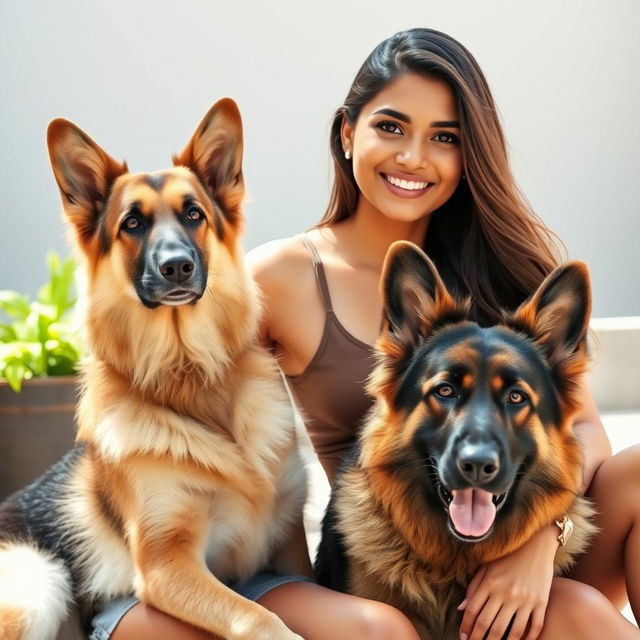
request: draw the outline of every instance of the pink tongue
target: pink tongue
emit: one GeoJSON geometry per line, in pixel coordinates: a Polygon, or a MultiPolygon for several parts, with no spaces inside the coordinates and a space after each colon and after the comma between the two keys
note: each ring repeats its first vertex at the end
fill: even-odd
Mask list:
{"type": "Polygon", "coordinates": [[[472,488],[458,491],[452,490],[453,499],[449,506],[449,514],[457,532],[465,536],[479,537],[485,534],[494,522],[496,511],[496,507],[492,500],[492,493],[472,488]]]}

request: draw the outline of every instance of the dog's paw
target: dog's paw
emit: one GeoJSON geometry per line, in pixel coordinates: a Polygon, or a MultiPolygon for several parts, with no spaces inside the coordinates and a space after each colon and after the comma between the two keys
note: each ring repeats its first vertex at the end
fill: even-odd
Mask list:
{"type": "Polygon", "coordinates": [[[264,618],[256,629],[247,634],[246,640],[303,640],[305,639],[292,631],[274,614],[270,613],[267,617],[264,618]]]}
{"type": "Polygon", "coordinates": [[[272,613],[265,610],[260,615],[255,617],[249,624],[245,625],[240,633],[236,627],[234,632],[225,637],[233,638],[233,640],[305,640],[290,630],[282,621],[279,617],[272,613]]]}

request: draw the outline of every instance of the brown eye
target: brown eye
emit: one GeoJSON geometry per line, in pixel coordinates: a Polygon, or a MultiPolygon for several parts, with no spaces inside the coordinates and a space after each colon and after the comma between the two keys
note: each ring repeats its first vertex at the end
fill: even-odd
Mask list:
{"type": "Polygon", "coordinates": [[[397,134],[402,134],[402,129],[398,125],[398,124],[392,121],[381,121],[375,126],[386,133],[397,134]]]}
{"type": "Polygon", "coordinates": [[[438,396],[442,398],[449,398],[456,397],[456,393],[452,385],[446,384],[442,384],[437,387],[435,391],[438,396]]]}
{"type": "Polygon", "coordinates": [[[130,230],[134,230],[140,227],[140,222],[138,218],[134,216],[129,216],[124,220],[123,227],[130,230]]]}
{"type": "Polygon", "coordinates": [[[455,135],[451,133],[443,132],[439,132],[441,133],[436,134],[433,139],[438,142],[442,142],[442,143],[455,145],[459,143],[459,138],[455,135]]]}
{"type": "Polygon", "coordinates": [[[508,402],[511,404],[518,405],[524,403],[526,400],[526,395],[518,390],[512,390],[508,396],[508,402]]]}
{"type": "Polygon", "coordinates": [[[186,215],[188,219],[194,221],[198,221],[202,219],[203,215],[201,211],[196,207],[191,206],[188,210],[186,215]]]}

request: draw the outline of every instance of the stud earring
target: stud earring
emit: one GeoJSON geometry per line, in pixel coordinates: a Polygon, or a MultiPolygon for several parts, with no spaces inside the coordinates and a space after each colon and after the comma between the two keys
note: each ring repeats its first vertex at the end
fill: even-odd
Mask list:
{"type": "Polygon", "coordinates": [[[350,160],[352,155],[350,150],[346,150],[344,153],[344,155],[345,159],[350,160]]]}

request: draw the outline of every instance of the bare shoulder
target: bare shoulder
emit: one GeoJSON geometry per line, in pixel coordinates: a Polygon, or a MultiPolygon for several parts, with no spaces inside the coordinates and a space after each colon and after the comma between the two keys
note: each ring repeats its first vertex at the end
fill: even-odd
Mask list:
{"type": "Polygon", "coordinates": [[[271,293],[296,289],[309,275],[313,275],[311,258],[299,235],[267,242],[252,249],[247,255],[247,263],[252,274],[264,294],[268,297],[271,293]]]}
{"type": "Polygon", "coordinates": [[[312,260],[307,249],[299,236],[295,236],[268,242],[253,249],[247,255],[248,266],[260,290],[263,305],[261,332],[263,342],[268,345],[278,344],[281,352],[283,343],[289,345],[295,335],[297,325],[304,326],[302,319],[316,301],[315,277],[312,260]]]}

